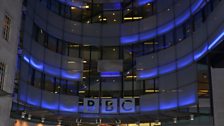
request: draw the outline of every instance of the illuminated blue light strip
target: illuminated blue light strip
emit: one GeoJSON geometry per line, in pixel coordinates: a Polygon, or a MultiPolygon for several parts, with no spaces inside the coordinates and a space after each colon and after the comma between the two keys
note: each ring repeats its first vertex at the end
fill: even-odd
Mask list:
{"type": "Polygon", "coordinates": [[[208,52],[208,48],[207,43],[202,49],[198,49],[198,50],[194,52],[194,60],[196,61],[200,59],[205,53],[206,55],[207,50],[208,52]]]}
{"type": "MultiPolygon", "coordinates": [[[[79,8],[83,8],[82,7],[84,4],[84,2],[82,2],[79,0],[80,1],[65,0],[57,0],[60,2],[68,5],[71,6],[79,8]]],[[[122,9],[122,3],[118,2],[120,3],[107,3],[103,5],[105,10],[118,10],[122,9]]],[[[142,6],[148,3],[150,3],[154,1],[155,0],[137,0],[137,2],[138,6],[142,6]]]]}
{"type": "Polygon", "coordinates": [[[158,107],[158,105],[150,105],[152,106],[142,107],[141,106],[140,111],[143,112],[149,112],[159,110],[158,107]]]}
{"type": "Polygon", "coordinates": [[[60,103],[60,111],[69,112],[78,112],[78,107],[74,105],[75,106],[69,106],[61,105],[60,103]]]}
{"type": "Polygon", "coordinates": [[[28,64],[30,61],[28,57],[24,55],[23,58],[28,64]]]}
{"type": "Polygon", "coordinates": [[[139,6],[141,6],[154,1],[155,0],[139,0],[137,1],[139,6]]]}
{"type": "Polygon", "coordinates": [[[121,10],[122,8],[122,7],[121,3],[107,3],[103,5],[104,10],[121,10]]]}
{"type": "Polygon", "coordinates": [[[58,101],[55,101],[55,103],[49,103],[43,100],[42,101],[41,107],[45,109],[54,110],[58,110],[59,108],[59,106],[58,101]]]}
{"type": "Polygon", "coordinates": [[[165,65],[159,67],[159,73],[160,75],[168,73],[173,71],[176,70],[176,65],[173,61],[172,63],[165,65]]]}
{"type": "Polygon", "coordinates": [[[164,103],[160,103],[160,110],[164,110],[176,108],[178,105],[177,104],[177,100],[175,100],[170,102],[164,103]]]}
{"type": "Polygon", "coordinates": [[[191,13],[195,13],[200,6],[202,5],[204,1],[203,0],[199,0],[193,4],[190,9],[186,9],[188,10],[184,12],[184,14],[176,18],[175,21],[171,21],[168,23],[161,26],[156,29],[140,33],[140,35],[137,34],[125,36],[121,36],[120,38],[120,42],[123,44],[134,43],[134,42],[143,41],[147,39],[150,39],[156,36],[158,31],[158,35],[164,34],[165,33],[173,29],[174,27],[179,25],[185,21],[189,18],[191,13]]]}
{"type": "MultiPolygon", "coordinates": [[[[210,50],[219,44],[223,40],[224,36],[224,31],[222,32],[216,36],[216,38],[208,45],[206,44],[202,46],[203,47],[197,50],[193,53],[190,54],[184,57],[177,60],[178,61],[172,61],[174,62],[166,65],[159,66],[159,74],[161,75],[174,71],[178,68],[179,69],[184,67],[190,64],[195,61],[197,61],[210,50]],[[177,64],[177,68],[173,66],[175,65],[173,64],[177,64]]],[[[139,71],[138,74],[137,78],[144,79],[146,79],[154,77],[158,75],[157,70],[157,68],[152,68],[151,70],[147,70],[139,71]]]]}
{"type": "Polygon", "coordinates": [[[85,4],[79,0],[79,1],[63,0],[57,0],[60,2],[68,5],[73,7],[82,8],[82,6],[85,4]]]}
{"type": "MultiPolygon", "coordinates": [[[[57,96],[58,97],[53,96],[55,97],[53,101],[47,101],[42,99],[42,100],[38,98],[37,99],[33,99],[33,98],[27,95],[23,92],[23,94],[19,94],[20,96],[19,98],[26,96],[28,97],[27,100],[23,101],[25,102],[36,107],[42,107],[43,109],[47,109],[56,111],[71,112],[75,113],[79,111],[83,111],[83,106],[79,106],[74,103],[75,104],[68,105],[64,105],[62,100],[61,102],[58,94],[52,94],[57,96]]],[[[175,94],[172,100],[171,98],[170,101],[166,102],[165,101],[161,102],[159,102],[161,104],[158,104],[158,102],[154,102],[153,103],[146,106],[141,106],[140,108],[140,112],[147,112],[151,111],[162,110],[173,109],[177,107],[180,107],[193,104],[196,102],[196,97],[195,90],[191,90],[194,92],[188,94],[192,94],[190,95],[180,96],[178,103],[179,103],[177,106],[177,98],[175,94]]],[[[155,97],[156,99],[154,100],[158,101],[159,97],[155,97]]]]}
{"type": "Polygon", "coordinates": [[[49,74],[55,76],[62,76],[60,77],[74,80],[80,80],[81,78],[81,73],[79,72],[74,73],[70,73],[64,70],[58,68],[52,67],[48,65],[44,64],[43,63],[38,61],[31,57],[30,59],[27,55],[23,55],[23,58],[22,59],[33,67],[38,70],[49,74]]]}
{"type": "Polygon", "coordinates": [[[177,68],[179,68],[179,69],[184,67],[192,63],[193,61],[193,55],[191,54],[188,55],[182,58],[178,59],[177,64],[177,68]]]}
{"type": "Polygon", "coordinates": [[[119,72],[101,72],[100,75],[102,77],[120,77],[121,75],[121,73],[119,72]]]}
{"type": "Polygon", "coordinates": [[[41,102],[40,99],[35,99],[28,97],[27,98],[27,103],[29,103],[31,105],[36,106],[40,106],[41,102]]]}
{"type": "MultiPolygon", "coordinates": [[[[176,95],[172,98],[175,98],[170,100],[171,101],[165,102],[166,101],[159,102],[159,104],[148,104],[146,105],[144,104],[140,106],[140,111],[143,112],[150,112],[160,110],[167,110],[174,109],[178,107],[183,107],[189,105],[195,104],[197,102],[196,97],[196,93],[195,89],[194,92],[188,94],[191,94],[186,96],[181,96],[181,99],[180,97],[178,101],[176,95]]],[[[157,101],[158,102],[158,100],[154,101],[155,102],[157,101]]],[[[158,99],[158,97],[156,98],[158,99]]]]}
{"type": "Polygon", "coordinates": [[[214,39],[211,43],[208,48],[210,50],[222,41],[220,40],[223,39],[224,35],[224,31],[214,39]]]}
{"type": "Polygon", "coordinates": [[[35,61],[33,58],[31,58],[30,63],[30,64],[36,68],[37,69],[41,71],[43,70],[43,63],[35,61]]]}
{"type": "MultiPolygon", "coordinates": [[[[185,106],[193,104],[196,102],[196,95],[194,94],[191,95],[183,98],[179,98],[179,106],[185,106]]],[[[196,92],[196,91],[195,90],[195,92],[196,92]]]]}
{"type": "Polygon", "coordinates": [[[154,77],[158,75],[158,71],[157,68],[154,68],[148,71],[144,71],[144,70],[139,72],[138,75],[138,77],[144,79],[154,77]]]}
{"type": "Polygon", "coordinates": [[[62,70],[62,76],[69,79],[80,79],[81,78],[81,74],[79,73],[69,73],[66,71],[62,70]]]}
{"type": "Polygon", "coordinates": [[[54,76],[60,76],[61,74],[61,70],[58,68],[52,67],[48,65],[45,64],[44,72],[54,76]]]}

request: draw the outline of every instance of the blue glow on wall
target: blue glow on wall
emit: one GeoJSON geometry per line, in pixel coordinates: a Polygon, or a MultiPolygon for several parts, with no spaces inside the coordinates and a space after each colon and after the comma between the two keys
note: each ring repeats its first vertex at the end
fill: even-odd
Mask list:
{"type": "Polygon", "coordinates": [[[42,100],[42,102],[41,107],[45,109],[54,110],[58,110],[59,109],[59,105],[56,100],[56,103],[55,101],[51,103],[49,103],[46,101],[42,100]]]}
{"type": "Polygon", "coordinates": [[[177,100],[172,100],[174,101],[160,103],[160,110],[164,110],[173,109],[177,107],[177,100]]]}
{"type": "Polygon", "coordinates": [[[190,9],[187,10],[187,12],[186,10],[184,14],[180,16],[175,19],[175,24],[181,24],[182,23],[189,18],[191,14],[190,9]]]}
{"type": "Polygon", "coordinates": [[[70,78],[77,80],[81,78],[81,74],[79,73],[68,73],[67,71],[63,70],[62,71],[62,76],[65,78],[72,79],[70,78]]]}
{"type": "MultiPolygon", "coordinates": [[[[216,46],[221,42],[224,37],[224,31],[222,32],[216,36],[212,42],[210,42],[210,45],[205,44],[203,47],[195,51],[195,52],[188,55],[184,57],[177,60],[177,62],[175,61],[173,61],[173,63],[168,64],[160,66],[159,67],[159,73],[160,75],[165,74],[173,71],[177,69],[175,67],[174,69],[174,64],[178,63],[177,64],[178,69],[182,68],[190,64],[194,61],[196,61],[198,60],[205,54],[210,50],[216,46]]],[[[149,71],[147,70],[139,71],[139,72],[137,77],[141,79],[151,78],[158,75],[157,72],[157,68],[151,68],[153,69],[149,71]]]]}
{"type": "Polygon", "coordinates": [[[31,105],[36,106],[40,106],[40,99],[36,99],[29,97],[27,97],[27,103],[29,103],[31,105]]]}
{"type": "Polygon", "coordinates": [[[181,98],[179,98],[179,106],[184,106],[188,105],[193,104],[196,102],[196,97],[194,93],[191,94],[190,93],[187,97],[181,98]]]}
{"type": "Polygon", "coordinates": [[[121,3],[107,3],[103,4],[104,11],[105,10],[121,10],[122,8],[122,7],[121,3]]]}
{"type": "Polygon", "coordinates": [[[139,35],[137,34],[138,35],[125,36],[120,38],[121,43],[124,44],[132,43],[138,41],[139,35]]]}
{"type": "Polygon", "coordinates": [[[155,0],[139,0],[137,1],[139,6],[141,6],[154,1],[155,0]]]}
{"type": "MultiPolygon", "coordinates": [[[[176,22],[172,21],[168,23],[159,27],[158,26],[158,31],[157,31],[159,35],[162,34],[163,34],[169,31],[175,27],[175,23],[176,22]]],[[[154,35],[153,37],[155,37],[154,35]]]]}
{"type": "Polygon", "coordinates": [[[24,55],[23,58],[28,64],[30,61],[28,57],[24,55]]]}
{"type": "Polygon", "coordinates": [[[33,67],[41,71],[43,70],[43,64],[34,60],[35,59],[31,58],[30,63],[33,67]]]}
{"type": "Polygon", "coordinates": [[[61,74],[61,70],[58,68],[52,67],[48,65],[45,64],[45,67],[44,72],[45,72],[51,75],[56,76],[60,76],[61,74]]]}
{"type": "Polygon", "coordinates": [[[75,80],[80,80],[81,76],[81,73],[77,72],[78,73],[70,73],[55,67],[52,67],[48,65],[42,63],[31,57],[31,59],[28,59],[30,58],[26,55],[23,55],[23,59],[33,67],[38,70],[49,74],[51,75],[60,77],[60,76],[64,78],[75,80]]]}
{"type": "Polygon", "coordinates": [[[159,74],[165,74],[173,71],[176,70],[176,64],[177,63],[173,62],[172,63],[165,65],[159,67],[159,74]]]}
{"type": "Polygon", "coordinates": [[[158,106],[156,105],[154,106],[141,107],[140,110],[142,112],[149,112],[158,110],[158,106]]]}
{"type": "Polygon", "coordinates": [[[208,52],[208,48],[207,43],[203,48],[198,50],[194,52],[194,60],[196,61],[200,59],[205,53],[206,55],[207,50],[208,52]]]}
{"type": "Polygon", "coordinates": [[[182,58],[178,59],[177,64],[177,68],[182,68],[192,63],[193,61],[193,55],[191,54],[188,55],[182,58]]]}
{"type": "Polygon", "coordinates": [[[148,71],[140,71],[138,74],[139,78],[143,78],[142,79],[146,78],[150,78],[158,75],[158,69],[156,68],[154,68],[148,71]]]}
{"type": "Polygon", "coordinates": [[[60,104],[60,111],[69,112],[78,112],[78,107],[76,106],[67,106],[60,104]]]}
{"type": "Polygon", "coordinates": [[[120,77],[121,75],[121,73],[119,72],[101,72],[100,75],[102,77],[120,77]]]}
{"type": "Polygon", "coordinates": [[[213,48],[223,40],[220,39],[223,39],[224,33],[224,31],[216,37],[211,43],[208,48],[210,50],[213,48]]]}
{"type": "MultiPolygon", "coordinates": [[[[178,26],[189,18],[191,13],[190,11],[192,11],[192,13],[195,13],[199,7],[203,4],[203,0],[199,0],[197,1],[191,6],[191,10],[189,9],[186,11],[180,16],[175,19],[175,21],[171,21],[168,23],[158,27],[156,31],[155,29],[153,30],[148,31],[141,33],[140,34],[140,40],[142,41],[148,39],[150,39],[156,36],[156,34],[160,35],[165,33],[169,31],[170,30],[171,30],[176,26],[178,26]]],[[[120,41],[122,44],[126,44],[131,43],[138,42],[139,38],[138,36],[139,36],[138,34],[132,34],[134,35],[122,36],[120,37],[120,41]]]]}
{"type": "Polygon", "coordinates": [[[85,4],[83,2],[79,1],[65,0],[57,0],[60,1],[62,3],[67,4],[67,5],[79,8],[83,8],[81,7],[85,4]]]}
{"type": "MultiPolygon", "coordinates": [[[[142,41],[146,40],[150,38],[152,38],[156,36],[156,30],[152,30],[148,31],[140,33],[140,40],[142,41]]],[[[134,41],[129,41],[132,42],[136,42],[134,41]]]]}

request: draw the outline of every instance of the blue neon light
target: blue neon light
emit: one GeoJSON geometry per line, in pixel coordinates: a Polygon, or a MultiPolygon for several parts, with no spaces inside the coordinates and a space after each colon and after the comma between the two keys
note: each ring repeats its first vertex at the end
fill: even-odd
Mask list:
{"type": "Polygon", "coordinates": [[[191,54],[188,55],[182,58],[178,59],[177,64],[177,68],[179,68],[179,69],[184,67],[192,63],[193,61],[193,55],[191,54]]]}
{"type": "Polygon", "coordinates": [[[62,70],[62,76],[69,79],[80,79],[81,78],[81,74],[79,73],[69,73],[66,71],[62,70]]]}
{"type": "Polygon", "coordinates": [[[119,72],[101,72],[100,75],[102,77],[120,77],[121,75],[121,73],[119,72]]]}
{"type": "MultiPolygon", "coordinates": [[[[140,33],[140,39],[141,41],[147,40],[148,38],[152,38],[156,36],[156,30],[146,31],[146,32],[140,33]]],[[[135,42],[135,40],[130,40],[127,42],[126,43],[129,43],[129,42],[135,42]]],[[[137,40],[136,41],[137,41],[137,40]]],[[[125,43],[124,43],[125,44],[125,43]]]]}
{"type": "Polygon", "coordinates": [[[38,99],[30,98],[32,97],[27,97],[27,103],[29,103],[31,105],[36,106],[40,106],[40,99],[36,98],[38,99]]]}
{"type": "Polygon", "coordinates": [[[78,107],[76,106],[69,106],[61,105],[60,103],[60,111],[69,112],[78,112],[78,107]]]}
{"type": "Polygon", "coordinates": [[[223,39],[224,34],[224,30],[222,33],[215,38],[216,39],[212,41],[208,48],[210,50],[222,41],[220,40],[223,39]]]}
{"type": "Polygon", "coordinates": [[[125,37],[125,36],[120,38],[121,43],[124,44],[132,43],[138,41],[139,35],[137,34],[135,35],[133,35],[125,37]]]}
{"type": "Polygon", "coordinates": [[[194,57],[195,62],[196,61],[200,59],[205,53],[206,55],[207,50],[208,52],[208,48],[207,43],[203,48],[196,51],[195,50],[194,57]]]}
{"type": "Polygon", "coordinates": [[[121,10],[122,8],[122,7],[121,3],[105,3],[103,6],[104,10],[121,10]]]}
{"type": "Polygon", "coordinates": [[[45,72],[51,75],[56,76],[60,76],[61,74],[61,69],[53,67],[50,66],[45,64],[45,67],[44,72],[45,72]]]}
{"type": "Polygon", "coordinates": [[[28,57],[24,55],[23,58],[28,64],[30,61],[28,57]]]}
{"type": "Polygon", "coordinates": [[[175,101],[168,102],[160,103],[160,110],[165,110],[172,109],[177,107],[177,100],[173,100],[175,101]]]}
{"type": "Polygon", "coordinates": [[[140,111],[143,112],[149,112],[158,110],[158,105],[150,105],[152,106],[142,107],[141,106],[140,111]]]}
{"type": "Polygon", "coordinates": [[[179,106],[184,106],[194,104],[196,101],[196,97],[194,93],[191,95],[186,96],[188,97],[180,98],[179,101],[179,106]]]}
{"type": "Polygon", "coordinates": [[[44,64],[43,63],[38,61],[31,57],[30,59],[27,55],[23,55],[23,59],[33,67],[38,70],[52,75],[55,76],[60,76],[64,78],[75,80],[79,80],[81,77],[81,73],[79,72],[74,73],[70,73],[64,70],[62,70],[58,68],[54,67],[44,64]]]}
{"type": "Polygon", "coordinates": [[[159,73],[160,75],[168,73],[173,71],[176,70],[176,63],[172,62],[172,63],[165,65],[159,67],[159,73]]]}
{"type": "Polygon", "coordinates": [[[121,36],[120,38],[120,42],[123,44],[133,43],[138,41],[138,40],[142,41],[148,39],[150,39],[156,36],[156,34],[160,35],[165,33],[173,29],[174,27],[179,25],[185,21],[190,17],[191,11],[193,12],[191,13],[195,13],[198,8],[202,5],[204,1],[202,0],[198,0],[198,1],[194,3],[191,7],[191,8],[184,12],[184,14],[176,18],[175,21],[171,21],[166,24],[165,24],[161,26],[156,29],[140,33],[140,39],[138,34],[137,34],[125,36],[121,36]]]}
{"type": "Polygon", "coordinates": [[[79,1],[63,0],[57,0],[60,1],[62,3],[67,4],[67,5],[79,8],[83,8],[81,7],[85,4],[83,2],[79,1]]]}
{"type": "Polygon", "coordinates": [[[43,100],[41,106],[42,108],[52,110],[58,110],[59,109],[59,105],[57,101],[52,103],[49,103],[43,100]]]}
{"type": "MultiPolygon", "coordinates": [[[[178,61],[173,61],[172,63],[160,66],[159,67],[159,73],[160,75],[168,73],[176,70],[175,64],[177,64],[177,68],[179,69],[184,67],[190,64],[194,61],[197,61],[210,50],[216,46],[221,42],[224,37],[224,31],[217,35],[217,37],[208,45],[206,44],[202,46],[203,47],[199,49],[195,51],[195,52],[188,55],[184,57],[177,60],[178,61]]],[[[151,70],[147,70],[141,71],[138,72],[138,78],[143,79],[151,78],[158,75],[157,70],[157,68],[152,68],[151,70]]]]}
{"type": "Polygon", "coordinates": [[[43,70],[43,64],[34,60],[35,59],[31,58],[30,63],[32,66],[41,71],[43,70]]]}
{"type": "Polygon", "coordinates": [[[141,6],[154,1],[155,0],[139,0],[137,1],[139,6],[141,6]]]}
{"type": "Polygon", "coordinates": [[[146,78],[150,78],[158,75],[158,71],[157,68],[154,68],[149,71],[140,71],[138,74],[139,78],[145,79],[146,78]]]}

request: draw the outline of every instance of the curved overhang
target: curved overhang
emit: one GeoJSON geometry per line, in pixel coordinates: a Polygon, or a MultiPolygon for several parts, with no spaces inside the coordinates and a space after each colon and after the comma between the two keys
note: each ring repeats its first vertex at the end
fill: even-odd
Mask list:
{"type": "Polygon", "coordinates": [[[155,29],[143,32],[136,34],[125,36],[120,37],[120,43],[123,44],[128,44],[135,43],[141,41],[143,41],[154,38],[155,37],[163,34],[173,29],[181,24],[185,21],[193,14],[197,12],[205,3],[205,1],[203,0],[197,0],[192,6],[185,11],[179,16],[174,19],[176,20],[173,20],[163,25],[159,26],[155,29]]]}
{"type": "MultiPolygon", "coordinates": [[[[122,5],[124,1],[122,0],[111,0],[107,1],[103,0],[92,1],[86,0],[87,1],[75,0],[57,0],[60,2],[67,5],[72,7],[76,7],[82,9],[86,9],[85,5],[86,7],[87,5],[92,3],[93,2],[95,4],[103,4],[103,9],[106,10],[120,10],[124,9],[122,7],[122,5]]],[[[139,7],[147,4],[148,3],[154,2],[154,0],[138,0],[134,2],[133,6],[135,7],[139,7]]]]}
{"type": "Polygon", "coordinates": [[[171,72],[172,72],[187,66],[194,62],[197,62],[199,60],[210,51],[215,47],[221,42],[224,40],[224,30],[222,30],[210,41],[205,42],[202,46],[193,52],[188,54],[185,56],[169,63],[165,65],[163,65],[149,69],[150,70],[144,70],[138,71],[137,79],[148,79],[161,75],[171,72]]]}

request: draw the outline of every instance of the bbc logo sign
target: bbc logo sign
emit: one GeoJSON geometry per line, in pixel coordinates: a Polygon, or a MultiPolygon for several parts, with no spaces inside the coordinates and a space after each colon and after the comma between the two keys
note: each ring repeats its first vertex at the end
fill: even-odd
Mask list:
{"type": "Polygon", "coordinates": [[[101,105],[100,103],[100,99],[85,98],[84,101],[84,108],[83,112],[86,113],[100,113],[100,112],[104,114],[115,114],[119,112],[120,113],[134,113],[135,111],[135,100],[134,98],[130,98],[122,99],[124,98],[117,100],[119,99],[101,99],[101,105]]]}

